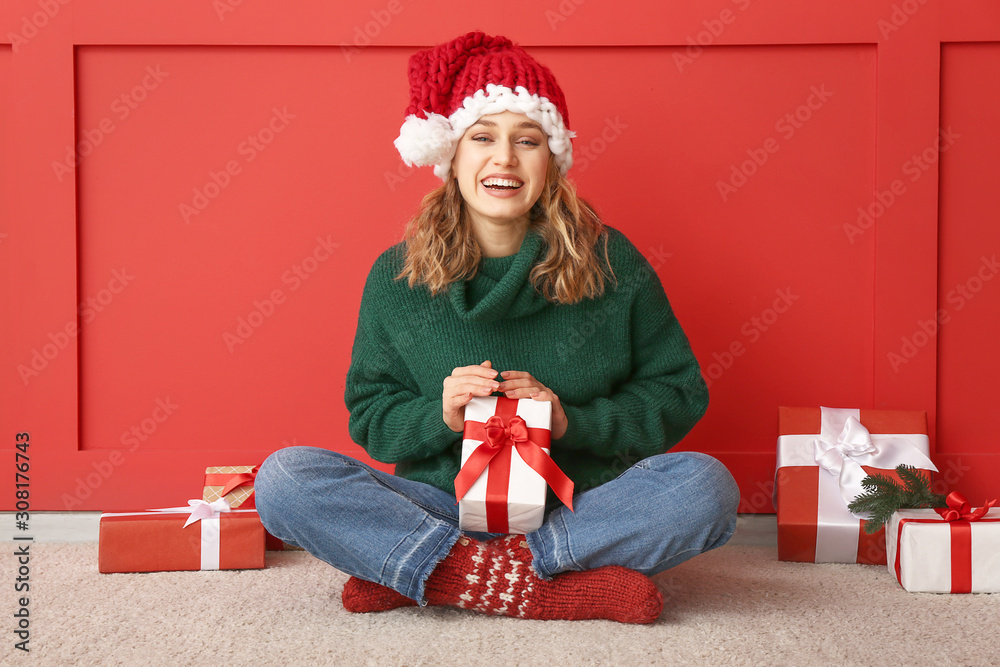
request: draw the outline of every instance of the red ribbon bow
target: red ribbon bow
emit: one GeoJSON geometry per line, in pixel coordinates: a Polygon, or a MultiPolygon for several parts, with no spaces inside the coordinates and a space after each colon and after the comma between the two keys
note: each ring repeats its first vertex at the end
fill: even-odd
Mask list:
{"type": "Polygon", "coordinates": [[[494,415],[488,418],[485,427],[486,440],[484,442],[491,450],[498,450],[506,445],[509,440],[515,445],[530,441],[528,429],[526,421],[519,416],[512,417],[508,425],[505,425],[501,417],[494,415]]]}
{"type": "MultiPolygon", "coordinates": [[[[218,493],[220,498],[225,496],[236,488],[247,485],[252,486],[258,473],[259,466],[254,466],[250,472],[246,473],[216,473],[206,474],[204,486],[223,486],[222,490],[218,493]]],[[[255,507],[255,503],[254,494],[252,494],[239,506],[244,509],[251,509],[255,507]]]]}
{"type": "Polygon", "coordinates": [[[508,532],[507,498],[512,448],[516,449],[523,461],[543,478],[559,499],[572,511],[572,495],[574,484],[555,464],[539,443],[549,445],[550,430],[529,427],[523,418],[514,414],[518,400],[497,397],[497,413],[484,422],[466,421],[464,438],[483,440],[468,458],[455,479],[456,499],[460,501],[486,468],[492,463],[487,481],[486,502],[487,524],[490,532],[504,533],[508,532]]]}
{"type": "Polygon", "coordinates": [[[958,492],[952,492],[947,496],[946,501],[948,508],[935,508],[935,511],[946,521],[951,522],[963,520],[966,521],[977,521],[982,518],[997,501],[996,498],[989,501],[980,508],[973,510],[964,495],[958,492]]]}

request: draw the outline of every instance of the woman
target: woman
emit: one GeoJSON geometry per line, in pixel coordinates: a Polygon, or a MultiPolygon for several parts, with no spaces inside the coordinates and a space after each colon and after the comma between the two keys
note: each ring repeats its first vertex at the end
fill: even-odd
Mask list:
{"type": "Polygon", "coordinates": [[[565,100],[551,72],[505,38],[472,33],[412,56],[409,69],[412,102],[396,145],[407,164],[430,166],[445,183],[425,198],[403,241],[378,257],[365,285],[345,393],[351,436],[376,460],[397,464],[391,476],[348,457],[319,448],[297,447],[274,452],[262,466],[256,482],[257,505],[267,530],[352,575],[343,591],[343,606],[358,613],[418,604],[453,605],[493,614],[549,619],[603,618],[647,624],[659,616],[664,600],[649,576],[726,542],[734,530],[738,490],[729,472],[716,460],[700,453],[663,453],[683,438],[707,409],[707,390],[694,357],[653,269],[623,234],[601,222],[564,176],[573,161],[565,100]],[[473,397],[493,394],[552,403],[551,457],[575,483],[574,509],[551,507],[541,528],[524,537],[459,532],[454,487],[462,438],[464,408],[473,397]]]}

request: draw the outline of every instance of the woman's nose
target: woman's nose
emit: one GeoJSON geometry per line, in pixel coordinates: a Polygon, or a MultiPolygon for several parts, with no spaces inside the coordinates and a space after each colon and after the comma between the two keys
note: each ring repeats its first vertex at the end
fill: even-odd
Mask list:
{"type": "Polygon", "coordinates": [[[493,156],[494,163],[498,165],[516,164],[516,155],[513,147],[508,142],[499,142],[493,156]]]}

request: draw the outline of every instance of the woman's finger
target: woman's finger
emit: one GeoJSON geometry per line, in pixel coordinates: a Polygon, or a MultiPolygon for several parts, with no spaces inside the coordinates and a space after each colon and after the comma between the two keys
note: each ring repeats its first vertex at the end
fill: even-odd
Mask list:
{"type": "Polygon", "coordinates": [[[459,367],[454,368],[450,377],[476,376],[491,379],[495,378],[498,372],[493,368],[482,365],[469,365],[471,366],[459,367]]]}
{"type": "Polygon", "coordinates": [[[497,390],[499,386],[499,382],[483,379],[473,379],[454,386],[446,390],[445,394],[449,396],[456,396],[465,399],[462,404],[466,403],[468,398],[475,396],[485,396],[497,390]]]}

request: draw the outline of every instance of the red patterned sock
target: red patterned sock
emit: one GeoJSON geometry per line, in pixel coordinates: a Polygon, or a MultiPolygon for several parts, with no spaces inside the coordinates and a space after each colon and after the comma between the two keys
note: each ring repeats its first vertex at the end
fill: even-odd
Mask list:
{"type": "Polygon", "coordinates": [[[376,583],[351,576],[345,585],[342,594],[342,601],[344,608],[348,611],[358,613],[384,611],[407,606],[416,606],[417,602],[399,593],[393,589],[376,583]]]}
{"type": "MultiPolygon", "coordinates": [[[[356,613],[364,613],[384,611],[409,606],[417,606],[417,602],[384,585],[351,576],[345,584],[342,593],[342,602],[345,610],[356,613]]],[[[496,546],[507,553],[512,558],[530,564],[532,555],[522,535],[509,535],[492,539],[489,543],[496,546]]]]}
{"type": "Polygon", "coordinates": [[[499,537],[489,540],[489,544],[494,545],[506,553],[510,558],[524,562],[530,565],[533,560],[533,555],[527,542],[524,535],[518,534],[512,534],[499,537]]]}
{"type": "Polygon", "coordinates": [[[641,573],[622,567],[610,566],[579,572],[564,572],[547,581],[538,577],[530,568],[531,554],[520,536],[509,536],[482,543],[463,536],[429,577],[424,588],[430,604],[455,606],[489,614],[535,619],[607,619],[627,623],[651,623],[659,616],[663,606],[663,596],[652,581],[641,573]]]}
{"type": "MultiPolygon", "coordinates": [[[[342,594],[342,603],[346,610],[355,613],[365,613],[391,610],[402,607],[417,606],[417,602],[386,586],[352,576],[345,583],[342,594]]],[[[490,542],[507,553],[512,558],[530,564],[532,555],[522,535],[508,535],[490,540],[490,542]]]]}

